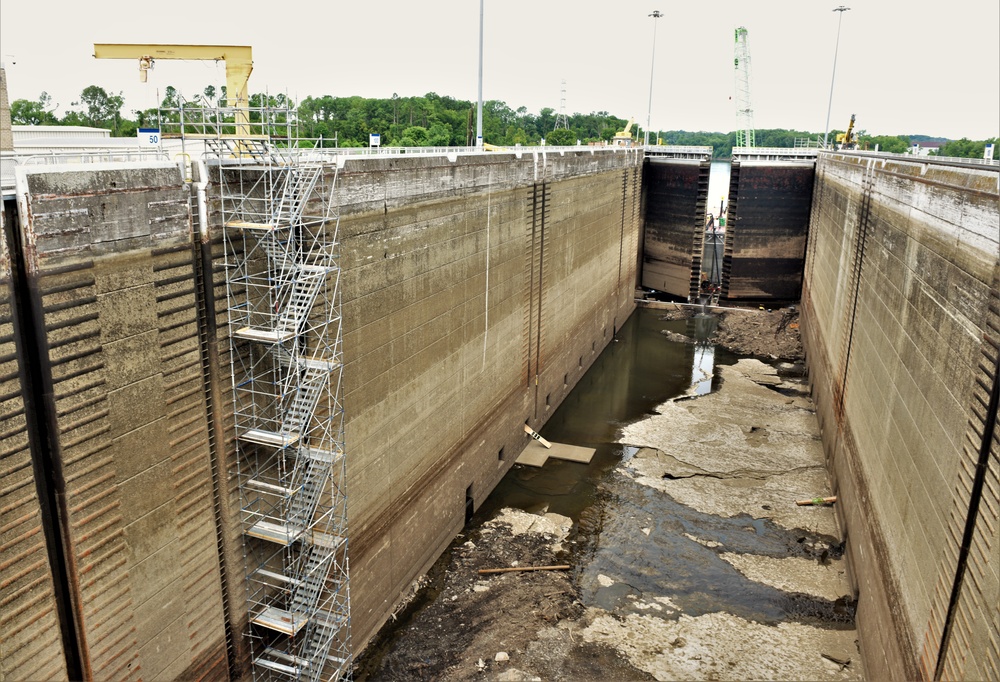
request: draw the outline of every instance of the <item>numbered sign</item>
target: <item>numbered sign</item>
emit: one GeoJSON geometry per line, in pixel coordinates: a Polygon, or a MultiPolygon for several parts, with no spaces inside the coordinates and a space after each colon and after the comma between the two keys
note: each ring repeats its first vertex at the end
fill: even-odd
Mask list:
{"type": "Polygon", "coordinates": [[[158,147],[160,143],[160,130],[151,128],[139,128],[137,132],[138,145],[141,147],[158,147]]]}

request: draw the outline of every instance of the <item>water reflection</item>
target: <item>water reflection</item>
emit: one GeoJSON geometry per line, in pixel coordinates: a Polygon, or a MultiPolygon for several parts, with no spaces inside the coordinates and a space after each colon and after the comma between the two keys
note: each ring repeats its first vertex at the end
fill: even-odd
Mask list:
{"type": "Polygon", "coordinates": [[[715,344],[709,339],[718,326],[718,319],[713,315],[701,313],[696,315],[689,320],[692,332],[691,336],[695,341],[691,380],[691,392],[697,395],[704,395],[711,392],[713,383],[715,360],[715,344]]]}

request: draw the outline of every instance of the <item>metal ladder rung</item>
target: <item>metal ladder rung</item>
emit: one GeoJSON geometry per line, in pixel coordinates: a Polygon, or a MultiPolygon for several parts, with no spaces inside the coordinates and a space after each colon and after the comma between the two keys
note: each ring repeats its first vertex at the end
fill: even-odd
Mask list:
{"type": "Polygon", "coordinates": [[[284,525],[261,520],[252,525],[252,526],[244,531],[246,535],[278,544],[284,546],[289,546],[303,535],[303,531],[299,530],[293,530],[284,525]]]}
{"type": "Polygon", "coordinates": [[[250,622],[293,637],[307,624],[308,620],[306,616],[288,611],[272,606],[268,606],[252,618],[250,622]]]}

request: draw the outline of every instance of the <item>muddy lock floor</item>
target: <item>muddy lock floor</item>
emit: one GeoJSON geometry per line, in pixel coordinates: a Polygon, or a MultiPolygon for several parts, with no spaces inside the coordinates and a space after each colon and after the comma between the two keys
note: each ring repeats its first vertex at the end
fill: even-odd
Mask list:
{"type": "Polygon", "coordinates": [[[659,406],[654,415],[625,426],[620,439],[629,454],[598,484],[597,501],[582,512],[579,524],[562,515],[506,509],[457,540],[423,583],[415,588],[415,598],[391,632],[361,660],[356,680],[849,680],[864,679],[854,628],[854,610],[833,508],[795,505],[795,501],[830,495],[816,420],[805,385],[756,360],[744,359],[719,369],[722,387],[709,395],[678,397],[659,406]],[[569,571],[542,571],[479,575],[478,569],[569,564],[569,571]]]}

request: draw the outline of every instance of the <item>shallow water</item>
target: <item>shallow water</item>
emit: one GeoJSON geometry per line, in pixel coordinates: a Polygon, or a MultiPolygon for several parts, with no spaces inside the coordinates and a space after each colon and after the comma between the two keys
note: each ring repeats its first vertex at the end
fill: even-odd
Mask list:
{"type": "Polygon", "coordinates": [[[719,383],[714,366],[735,363],[737,356],[706,342],[681,343],[668,340],[660,331],[665,330],[694,338],[706,338],[715,330],[716,318],[710,315],[671,321],[660,320],[661,311],[638,308],[541,430],[541,435],[550,441],[595,448],[597,452],[589,465],[550,459],[542,468],[515,466],[482,504],[474,519],[473,525],[489,519],[502,507],[512,507],[534,512],[544,509],[579,520],[581,512],[594,503],[596,487],[622,459],[631,456],[629,449],[615,442],[623,425],[653,413],[656,406],[691,389],[702,394],[719,383]]]}
{"type": "Polygon", "coordinates": [[[638,308],[540,432],[550,441],[597,448],[590,465],[551,459],[541,468],[515,465],[483,503],[464,532],[432,567],[425,588],[370,650],[356,671],[359,680],[378,678],[378,664],[414,616],[439,597],[454,545],[470,538],[478,541],[478,528],[505,506],[532,512],[551,511],[574,519],[568,560],[580,590],[580,602],[620,615],[636,613],[669,619],[723,611],[759,623],[800,622],[827,629],[852,629],[854,603],[848,600],[831,601],[804,594],[786,592],[748,579],[719,555],[724,551],[773,557],[799,557],[821,561],[839,557],[842,551],[835,539],[780,527],[768,520],[745,515],[729,518],[703,513],[676,502],[669,494],[638,484],[620,471],[637,450],[617,443],[622,426],[649,415],[663,402],[684,394],[704,394],[721,386],[717,366],[736,363],[737,356],[704,340],[715,330],[716,317],[701,314],[689,319],[662,321],[660,311],[638,308]],[[663,330],[689,337],[690,343],[668,339],[663,330]],[[655,609],[649,603],[671,607],[655,609]]]}
{"type": "Polygon", "coordinates": [[[702,513],[675,501],[669,494],[638,484],[615,470],[635,453],[635,449],[616,443],[622,425],[651,414],[657,405],[685,393],[701,395],[719,388],[718,365],[735,363],[737,356],[706,341],[718,325],[716,316],[700,314],[685,320],[661,321],[659,311],[639,308],[540,432],[550,441],[597,448],[590,465],[551,459],[542,468],[515,466],[485,501],[473,520],[474,527],[506,506],[533,512],[551,511],[574,519],[575,564],[584,604],[619,612],[642,600],[644,594],[668,597],[678,609],[660,612],[665,617],[676,617],[678,610],[692,616],[721,611],[762,623],[792,621],[839,629],[853,627],[853,605],[783,591],[748,579],[718,555],[725,551],[775,557],[836,558],[841,554],[837,539],[785,528],[747,515],[729,518],[702,513]],[[667,339],[661,329],[690,337],[691,344],[667,339]],[[722,544],[714,549],[689,538],[684,534],[722,544]],[[615,582],[601,587],[599,574],[615,582]]]}

